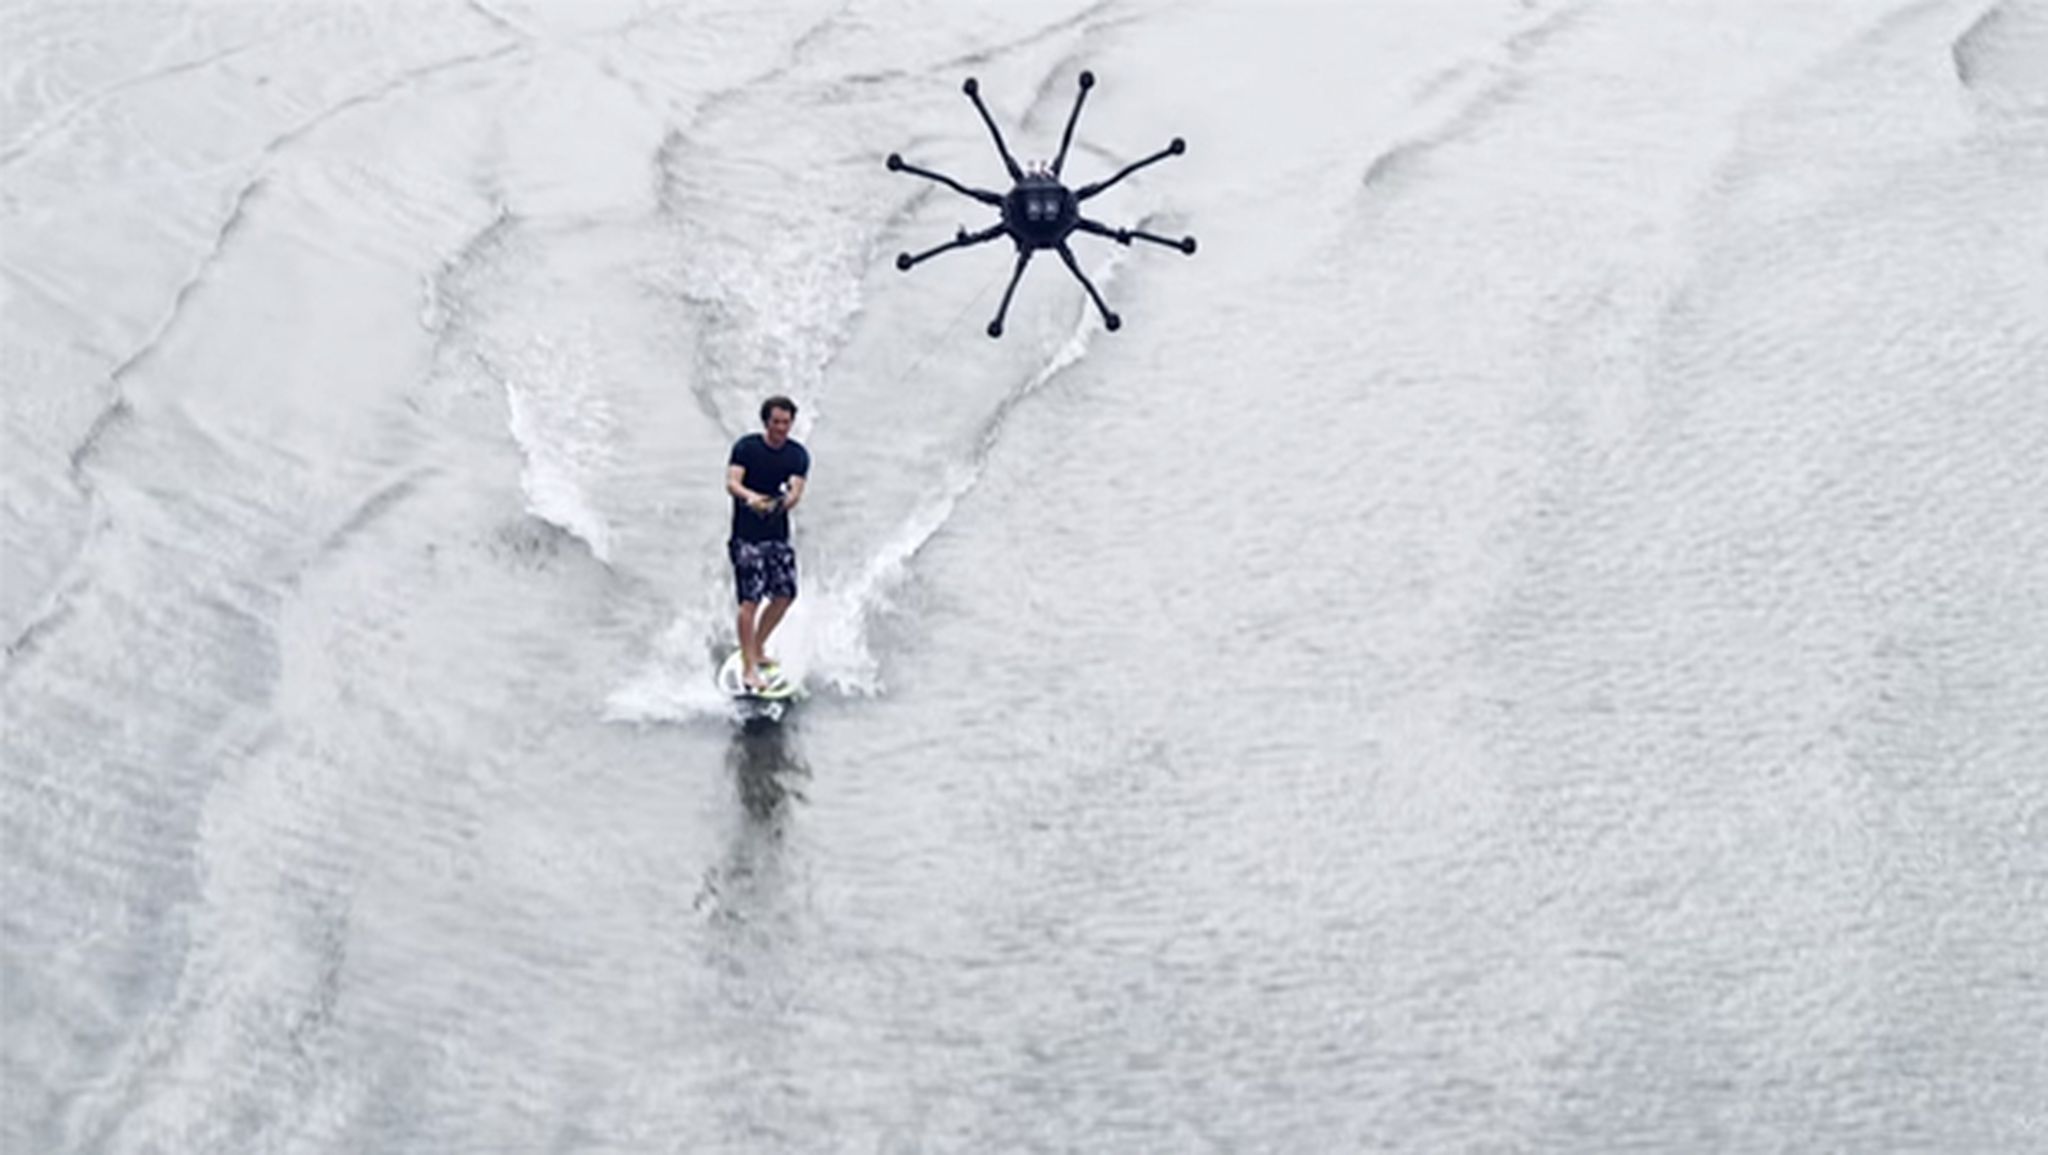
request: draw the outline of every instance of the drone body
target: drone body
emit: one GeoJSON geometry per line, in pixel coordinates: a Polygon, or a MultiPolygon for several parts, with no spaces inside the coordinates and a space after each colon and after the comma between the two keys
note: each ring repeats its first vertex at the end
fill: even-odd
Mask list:
{"type": "Polygon", "coordinates": [[[898,154],[889,154],[886,166],[892,171],[906,171],[941,184],[1000,210],[1001,220],[994,226],[972,234],[962,227],[954,239],[918,254],[901,253],[895,262],[902,271],[943,252],[1009,236],[1017,251],[1016,264],[996,315],[986,329],[990,337],[1000,337],[1013,293],[1030,260],[1039,250],[1054,250],[1086,290],[1111,331],[1119,329],[1122,319],[1110,310],[1080,268],[1066,241],[1076,229],[1129,245],[1136,238],[1192,254],[1197,247],[1193,236],[1175,240],[1136,229],[1114,229],[1081,215],[1080,203],[1107,189],[1143,167],[1185,151],[1185,141],[1176,137],[1167,148],[1122,169],[1109,179],[1069,190],[1061,181],[1061,172],[1086,95],[1095,82],[1092,72],[1083,71],[1079,78],[1079,89],[1057,156],[1049,165],[1028,170],[1018,165],[978,93],[977,81],[970,77],[962,87],[985,122],[1014,185],[1008,195],[966,186],[942,174],[906,163],[898,154]]]}

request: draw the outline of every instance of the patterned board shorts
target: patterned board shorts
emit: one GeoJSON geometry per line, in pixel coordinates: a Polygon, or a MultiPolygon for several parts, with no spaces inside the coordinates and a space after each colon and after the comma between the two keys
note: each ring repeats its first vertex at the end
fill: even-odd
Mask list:
{"type": "Polygon", "coordinates": [[[768,598],[793,598],[797,597],[796,562],[793,549],[788,541],[765,541],[755,542],[734,540],[729,543],[729,552],[734,571],[737,600],[741,603],[756,603],[768,598]]]}

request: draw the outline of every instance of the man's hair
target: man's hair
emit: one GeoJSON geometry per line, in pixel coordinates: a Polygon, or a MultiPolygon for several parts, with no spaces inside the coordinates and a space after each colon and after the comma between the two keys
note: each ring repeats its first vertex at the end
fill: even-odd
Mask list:
{"type": "Polygon", "coordinates": [[[759,412],[760,420],[765,424],[770,418],[771,413],[778,409],[786,411],[793,420],[798,412],[798,408],[795,402],[786,396],[776,395],[768,398],[762,402],[759,412]]]}

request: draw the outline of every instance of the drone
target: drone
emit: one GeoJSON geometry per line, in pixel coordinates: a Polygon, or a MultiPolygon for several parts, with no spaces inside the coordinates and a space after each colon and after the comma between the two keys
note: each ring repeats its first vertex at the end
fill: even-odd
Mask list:
{"type": "Polygon", "coordinates": [[[991,338],[1000,338],[1013,293],[1032,257],[1040,250],[1053,249],[1088,293],[1110,331],[1118,330],[1122,323],[1078,265],[1066,239],[1076,230],[1104,237],[1129,247],[1133,240],[1143,240],[1193,255],[1197,244],[1192,235],[1176,240],[1133,228],[1112,228],[1081,215],[1079,205],[1148,165],[1185,152],[1185,140],[1176,136],[1165,149],[1126,166],[1108,179],[1069,190],[1060,176],[1082,107],[1096,77],[1084,70],[1057,156],[1050,164],[1022,168],[1007,148],[1003,136],[980,97],[978,82],[970,76],[962,87],[988,129],[1014,185],[1007,195],[967,186],[946,175],[908,163],[893,152],[886,159],[888,169],[922,177],[1001,210],[1000,222],[972,234],[963,225],[954,239],[917,254],[900,253],[895,263],[902,272],[945,251],[977,245],[1008,235],[1017,249],[1016,263],[996,315],[985,330],[991,338]]]}

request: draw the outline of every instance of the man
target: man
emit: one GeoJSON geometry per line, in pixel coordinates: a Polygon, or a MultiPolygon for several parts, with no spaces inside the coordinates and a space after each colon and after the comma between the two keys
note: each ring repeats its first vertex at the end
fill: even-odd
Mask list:
{"type": "Polygon", "coordinates": [[[801,502],[810,461],[805,446],[788,436],[798,408],[788,397],[777,395],[764,400],[759,411],[765,432],[744,436],[733,445],[729,458],[726,487],[734,502],[729,548],[739,605],[737,623],[745,686],[756,691],[768,688],[770,680],[762,671],[775,665],[765,657],[766,644],[796,596],[796,564],[789,538],[789,513],[801,502]]]}

